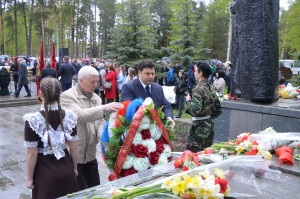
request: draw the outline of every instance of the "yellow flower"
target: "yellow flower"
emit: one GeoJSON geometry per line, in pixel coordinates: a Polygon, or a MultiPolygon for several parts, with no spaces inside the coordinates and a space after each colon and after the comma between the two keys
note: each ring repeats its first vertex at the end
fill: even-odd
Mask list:
{"type": "Polygon", "coordinates": [[[263,158],[266,160],[271,160],[272,159],[272,155],[269,151],[265,151],[263,154],[263,158]]]}
{"type": "Polygon", "coordinates": [[[171,185],[173,181],[170,179],[167,180],[162,184],[161,188],[166,189],[169,191],[171,190],[171,185]]]}
{"type": "Polygon", "coordinates": [[[184,181],[180,181],[180,182],[175,183],[173,187],[172,186],[172,190],[173,194],[177,195],[181,193],[184,193],[186,189],[186,183],[185,185],[184,181]]]}
{"type": "Polygon", "coordinates": [[[240,146],[237,146],[236,150],[238,154],[242,153],[244,151],[244,147],[240,146]]]}
{"type": "Polygon", "coordinates": [[[184,174],[183,179],[186,184],[191,182],[192,178],[190,175],[185,175],[184,174]]]}

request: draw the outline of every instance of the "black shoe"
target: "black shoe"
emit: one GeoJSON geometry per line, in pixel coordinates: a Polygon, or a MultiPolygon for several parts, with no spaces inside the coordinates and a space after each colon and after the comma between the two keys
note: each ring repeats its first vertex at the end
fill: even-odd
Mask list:
{"type": "Polygon", "coordinates": [[[14,94],[14,96],[18,98],[19,94],[14,94]]]}
{"type": "Polygon", "coordinates": [[[175,118],[180,118],[181,116],[176,115],[175,118]]]}
{"type": "Polygon", "coordinates": [[[27,96],[23,96],[26,97],[31,97],[31,95],[25,95],[27,96]]]}

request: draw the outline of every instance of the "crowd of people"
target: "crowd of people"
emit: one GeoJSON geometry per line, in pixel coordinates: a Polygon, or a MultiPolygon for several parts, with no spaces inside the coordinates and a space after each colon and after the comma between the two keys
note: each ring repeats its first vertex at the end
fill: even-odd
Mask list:
{"type": "MultiPolygon", "coordinates": [[[[163,107],[165,118],[170,121],[171,128],[175,129],[175,124],[172,105],[165,97],[162,86],[155,77],[156,71],[155,64],[150,60],[144,60],[139,63],[136,68],[109,62],[108,60],[93,60],[89,62],[85,60],[70,60],[66,55],[55,71],[48,62],[39,75],[41,81],[39,94],[42,104],[41,109],[34,113],[29,113],[24,116],[25,126],[25,141],[27,149],[27,187],[31,189],[33,198],[54,198],[91,187],[96,186],[100,184],[99,170],[96,155],[96,149],[105,120],[105,115],[123,108],[123,102],[140,98],[144,99],[151,97],[156,108],[163,107]]],[[[187,142],[187,149],[195,152],[200,151],[211,144],[214,134],[212,119],[216,118],[221,112],[220,102],[216,92],[221,92],[222,88],[223,71],[216,71],[215,83],[211,85],[209,81],[213,73],[210,65],[203,62],[191,64],[188,71],[179,70],[176,78],[174,68],[179,69],[179,64],[173,68],[171,64],[167,64],[168,71],[164,80],[166,85],[173,86],[179,111],[175,118],[180,118],[186,104],[187,113],[192,116],[192,125],[187,142]]],[[[19,83],[16,95],[19,95],[20,86],[24,86],[27,92],[26,83],[19,83]]],[[[21,71],[22,60],[18,64],[21,71]]]]}

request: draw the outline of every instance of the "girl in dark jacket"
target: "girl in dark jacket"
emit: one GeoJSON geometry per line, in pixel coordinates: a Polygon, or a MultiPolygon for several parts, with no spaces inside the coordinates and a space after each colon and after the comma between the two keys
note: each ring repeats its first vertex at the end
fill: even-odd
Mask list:
{"type": "Polygon", "coordinates": [[[188,85],[186,80],[184,74],[183,70],[180,70],[178,74],[178,78],[176,80],[174,89],[176,96],[176,105],[178,109],[178,114],[174,117],[176,118],[180,118],[182,113],[182,110],[184,106],[184,103],[185,93],[188,89],[188,85]]]}

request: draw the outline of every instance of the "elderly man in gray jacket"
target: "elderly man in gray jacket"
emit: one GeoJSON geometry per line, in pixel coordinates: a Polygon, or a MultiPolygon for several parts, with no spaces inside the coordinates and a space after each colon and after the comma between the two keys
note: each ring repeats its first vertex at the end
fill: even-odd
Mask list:
{"type": "Polygon", "coordinates": [[[105,121],[104,122],[103,113],[111,111],[116,111],[123,108],[123,104],[116,102],[103,105],[101,99],[94,91],[97,86],[97,82],[99,81],[99,74],[97,70],[90,66],[83,66],[78,74],[79,83],[61,94],[61,104],[63,108],[72,110],[77,114],[78,118],[77,124],[78,146],[78,174],[77,179],[81,190],[101,184],[98,169],[98,163],[96,157],[96,147],[99,141],[100,132],[105,121]]]}
{"type": "Polygon", "coordinates": [[[23,86],[24,86],[25,89],[27,93],[28,94],[24,97],[31,97],[31,93],[29,88],[28,86],[29,82],[28,77],[28,72],[26,64],[24,59],[19,57],[17,61],[19,65],[18,74],[19,77],[18,82],[18,88],[15,94],[15,97],[19,97],[20,92],[23,86]]]}

